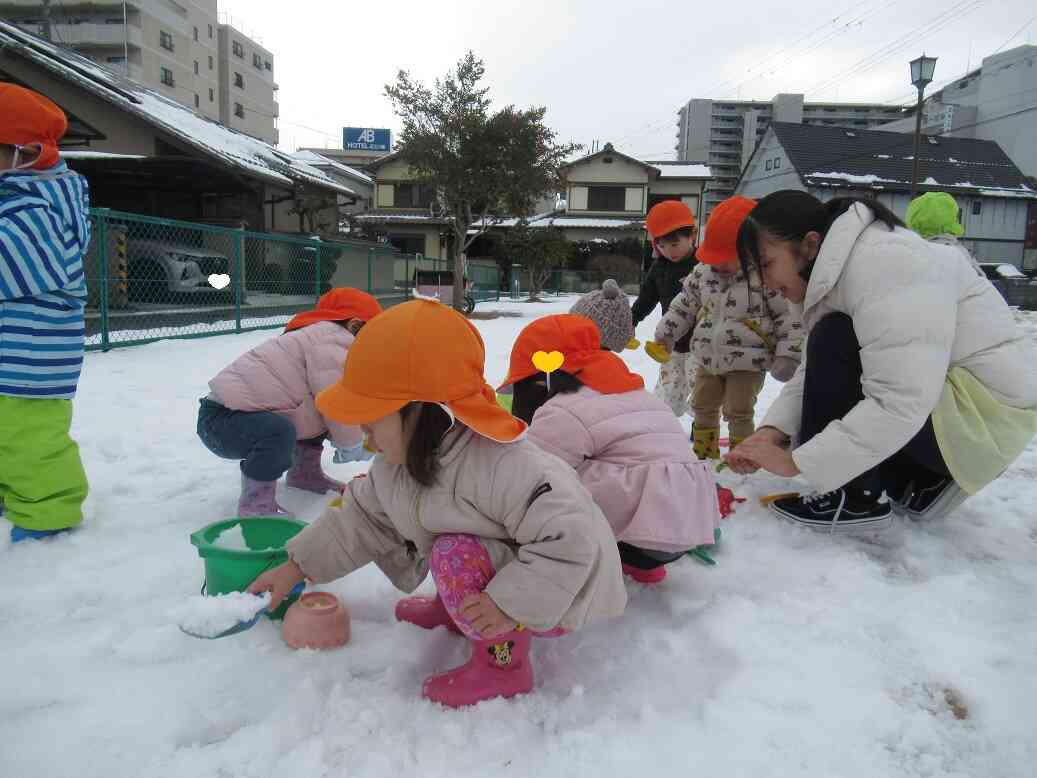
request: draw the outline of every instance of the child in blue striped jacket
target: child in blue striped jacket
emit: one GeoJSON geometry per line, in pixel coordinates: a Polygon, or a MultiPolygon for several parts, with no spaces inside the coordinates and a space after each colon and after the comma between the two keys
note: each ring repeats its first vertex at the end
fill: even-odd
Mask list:
{"type": "Polygon", "coordinates": [[[61,162],[57,144],[68,126],[63,110],[42,95],[9,83],[0,83],[0,336],[0,488],[0,500],[12,525],[12,541],[50,536],[79,524],[88,487],[77,444],[69,436],[74,398],[83,361],[85,285],[82,259],[90,240],[87,182],[61,162]]]}

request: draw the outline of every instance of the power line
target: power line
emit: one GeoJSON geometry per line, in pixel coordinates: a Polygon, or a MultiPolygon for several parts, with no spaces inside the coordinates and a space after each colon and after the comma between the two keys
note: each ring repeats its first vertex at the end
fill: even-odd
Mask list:
{"type": "Polygon", "coordinates": [[[1037,20],[1037,15],[1034,15],[1011,36],[996,49],[994,50],[993,55],[998,53],[1036,20],[1037,20]]]}
{"type": "Polygon", "coordinates": [[[823,91],[833,85],[849,78],[881,62],[916,41],[922,36],[934,33],[983,4],[987,0],[957,0],[954,4],[913,30],[882,46],[876,51],[836,74],[813,86],[809,91],[814,93],[823,91]]]}

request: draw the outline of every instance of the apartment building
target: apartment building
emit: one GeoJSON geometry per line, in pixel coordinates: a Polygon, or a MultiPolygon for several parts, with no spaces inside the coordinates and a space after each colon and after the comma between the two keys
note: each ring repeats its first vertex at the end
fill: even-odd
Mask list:
{"type": "Polygon", "coordinates": [[[221,24],[218,29],[219,51],[219,89],[220,101],[219,118],[222,124],[275,145],[280,141],[277,123],[279,108],[276,98],[278,87],[274,79],[273,54],[240,30],[228,24],[221,24]]]}
{"type": "Polygon", "coordinates": [[[732,195],[739,175],[772,121],[818,126],[832,126],[867,129],[898,119],[904,114],[899,106],[859,103],[806,103],[802,94],[779,94],[770,101],[733,101],[694,98],[688,101],[678,112],[677,159],[686,162],[701,162],[710,166],[715,178],[705,196],[705,211],[707,216],[715,204],[732,195]]]}
{"type": "Polygon", "coordinates": [[[0,0],[0,17],[27,32],[46,37],[57,46],[72,50],[212,119],[268,142],[277,143],[277,109],[272,53],[238,31],[227,35],[227,52],[220,49],[222,25],[218,23],[217,0],[146,0],[43,3],[38,0],[0,0]],[[228,62],[226,79],[221,79],[221,62],[228,62]],[[244,87],[235,87],[237,72],[244,87]],[[241,57],[235,56],[235,43],[241,48],[241,57]],[[234,116],[238,104],[244,117],[234,116]]]}

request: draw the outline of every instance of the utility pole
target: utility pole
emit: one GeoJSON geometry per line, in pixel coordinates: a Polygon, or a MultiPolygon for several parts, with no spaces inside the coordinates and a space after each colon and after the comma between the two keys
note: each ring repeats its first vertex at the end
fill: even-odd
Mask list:
{"type": "Polygon", "coordinates": [[[51,0],[43,0],[43,19],[40,25],[40,34],[45,40],[50,41],[52,40],[51,31],[51,0]]]}

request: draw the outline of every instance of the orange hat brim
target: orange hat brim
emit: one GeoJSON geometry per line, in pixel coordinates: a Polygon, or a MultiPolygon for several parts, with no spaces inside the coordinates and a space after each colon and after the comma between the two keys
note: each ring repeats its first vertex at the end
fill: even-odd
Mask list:
{"type": "MultiPolygon", "coordinates": [[[[456,418],[482,436],[499,443],[508,443],[518,440],[524,435],[528,425],[510,414],[498,404],[492,387],[485,383],[480,391],[469,396],[442,403],[448,407],[456,418]]],[[[347,425],[357,425],[370,423],[400,410],[412,401],[421,401],[408,398],[384,398],[361,395],[346,388],[341,382],[318,393],[316,403],[318,410],[329,419],[347,425]]],[[[426,402],[439,402],[434,399],[426,402]]]]}
{"type": "Polygon", "coordinates": [[[695,253],[695,257],[698,261],[712,266],[725,264],[738,259],[737,251],[731,252],[718,251],[707,245],[704,244],[699,246],[695,253]]]}
{"type": "Polygon", "coordinates": [[[327,418],[345,425],[358,425],[372,422],[398,411],[412,401],[407,398],[383,398],[361,395],[347,388],[340,382],[319,392],[316,397],[315,404],[320,413],[327,418]]]}

